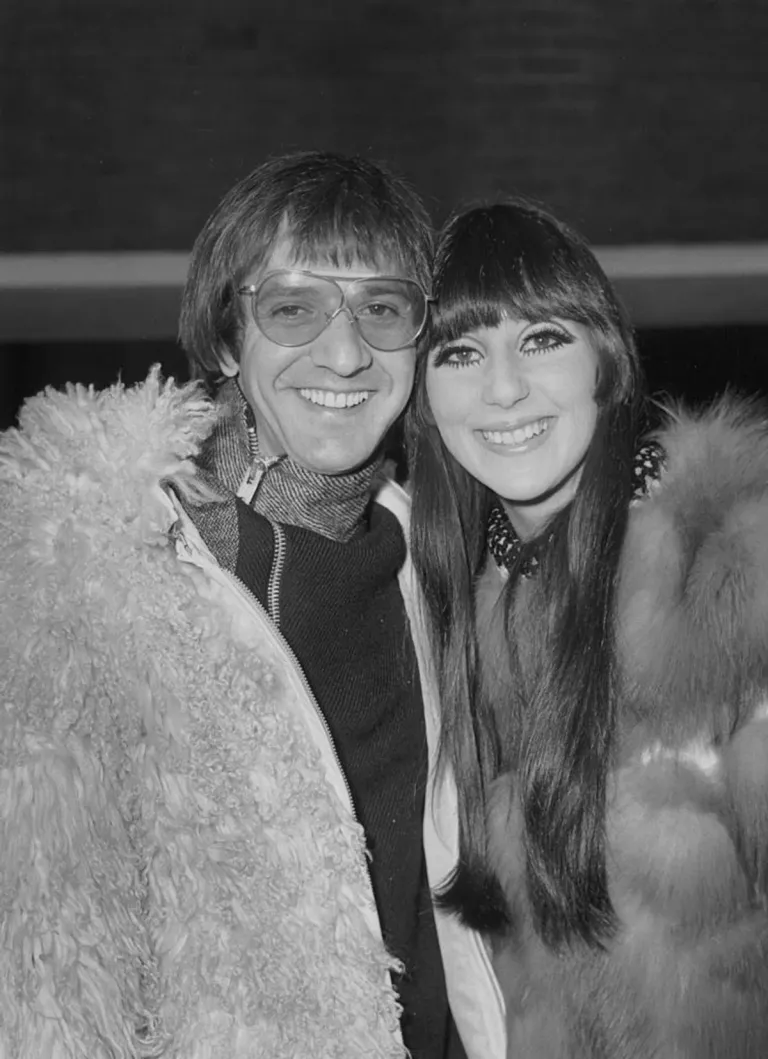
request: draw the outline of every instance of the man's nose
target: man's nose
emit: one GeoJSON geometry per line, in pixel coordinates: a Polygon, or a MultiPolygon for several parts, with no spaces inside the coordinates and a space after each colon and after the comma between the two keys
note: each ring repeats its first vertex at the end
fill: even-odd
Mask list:
{"type": "Polygon", "coordinates": [[[530,391],[530,385],[523,366],[513,357],[504,356],[489,362],[485,372],[483,383],[483,398],[487,404],[507,408],[512,406],[527,397],[530,391]]]}
{"type": "Polygon", "coordinates": [[[334,315],[326,328],[312,344],[311,355],[313,362],[318,366],[326,367],[341,376],[351,376],[371,365],[373,358],[371,350],[364,341],[359,333],[350,310],[343,305],[334,315]]]}

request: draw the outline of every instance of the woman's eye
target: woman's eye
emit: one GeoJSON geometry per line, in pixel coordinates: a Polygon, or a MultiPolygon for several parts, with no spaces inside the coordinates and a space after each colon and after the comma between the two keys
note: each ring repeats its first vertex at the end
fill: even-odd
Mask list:
{"type": "Polygon", "coordinates": [[[520,347],[522,352],[531,354],[542,353],[554,350],[573,341],[572,335],[559,329],[548,327],[528,334],[524,339],[520,347]]]}
{"type": "Polygon", "coordinates": [[[434,364],[436,368],[445,365],[450,367],[459,368],[476,363],[480,360],[480,355],[477,349],[467,346],[447,346],[436,353],[434,364]]]}

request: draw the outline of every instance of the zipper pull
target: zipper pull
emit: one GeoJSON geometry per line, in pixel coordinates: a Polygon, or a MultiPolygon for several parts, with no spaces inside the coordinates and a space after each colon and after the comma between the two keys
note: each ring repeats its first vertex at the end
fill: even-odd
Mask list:
{"type": "Polygon", "coordinates": [[[182,561],[191,562],[192,550],[185,534],[181,518],[179,518],[169,527],[168,536],[170,542],[174,548],[177,555],[182,561]]]}
{"type": "Polygon", "coordinates": [[[237,491],[237,496],[246,503],[250,505],[254,498],[264,476],[270,468],[283,459],[283,455],[269,457],[257,457],[253,460],[242,481],[237,491]]]}

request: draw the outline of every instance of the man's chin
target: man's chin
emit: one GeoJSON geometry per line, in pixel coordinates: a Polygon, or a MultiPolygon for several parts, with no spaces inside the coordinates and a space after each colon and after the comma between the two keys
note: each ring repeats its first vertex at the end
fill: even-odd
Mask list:
{"type": "Polygon", "coordinates": [[[375,450],[355,451],[343,450],[329,451],[325,452],[316,450],[310,453],[297,453],[292,455],[293,461],[312,473],[321,474],[333,477],[354,473],[364,467],[379,460],[380,444],[375,450]]]}

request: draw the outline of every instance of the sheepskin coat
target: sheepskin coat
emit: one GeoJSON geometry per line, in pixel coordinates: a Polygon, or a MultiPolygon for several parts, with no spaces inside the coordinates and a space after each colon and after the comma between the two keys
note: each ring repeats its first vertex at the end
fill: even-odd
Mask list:
{"type": "MultiPolygon", "coordinates": [[[[215,499],[196,472],[194,458],[217,420],[217,408],[194,387],[162,383],[156,373],[136,389],[49,391],[25,404],[19,426],[0,440],[0,1059],[289,1059],[402,1057],[398,1010],[367,872],[363,836],[321,719],[287,645],[257,602],[213,560],[184,510],[215,499]]],[[[438,916],[450,1000],[470,1058],[504,1055],[503,1012],[486,951],[477,937],[438,916]]],[[[438,799],[431,787],[426,802],[438,811],[424,826],[429,876],[435,883],[451,869],[455,854],[452,791],[438,799]]],[[[400,580],[422,669],[431,745],[435,746],[436,706],[426,676],[427,658],[417,632],[410,568],[400,580]]],[[[381,499],[404,517],[406,499],[395,490],[381,499]]]]}
{"type": "MultiPolygon", "coordinates": [[[[513,772],[501,777],[493,787],[489,817],[491,856],[517,920],[516,934],[499,944],[495,960],[508,1008],[509,1059],[764,1059],[768,1054],[768,421],[749,405],[726,400],[697,414],[675,411],[658,437],[666,454],[665,469],[648,498],[633,505],[621,560],[616,619],[622,684],[619,744],[608,796],[607,837],[610,892],[621,925],[603,954],[575,945],[559,956],[546,949],[534,933],[526,897],[522,831],[513,772]]],[[[500,581],[497,570],[487,571],[477,602],[484,617],[500,581]]],[[[536,577],[520,583],[516,605],[535,611],[536,577]]]]}

